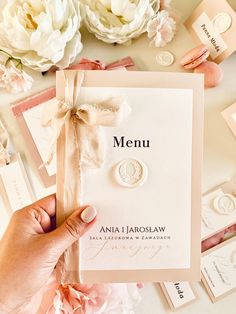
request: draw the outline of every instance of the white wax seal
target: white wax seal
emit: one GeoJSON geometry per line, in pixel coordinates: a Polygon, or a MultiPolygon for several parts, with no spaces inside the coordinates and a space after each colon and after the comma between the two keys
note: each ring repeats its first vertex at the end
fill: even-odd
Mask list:
{"type": "Polygon", "coordinates": [[[212,23],[215,30],[216,31],[220,34],[226,32],[230,27],[232,23],[232,20],[231,16],[227,13],[226,13],[223,12],[218,14],[213,18],[212,23]]]}
{"type": "Polygon", "coordinates": [[[236,211],[236,199],[233,195],[229,194],[224,194],[215,198],[213,202],[214,209],[221,214],[227,215],[232,213],[236,211]]]}
{"type": "Polygon", "coordinates": [[[145,164],[139,160],[135,159],[128,158],[121,161],[116,165],[115,170],[115,177],[117,182],[121,185],[127,187],[135,187],[143,184],[145,181],[147,177],[147,168],[145,164]]]}
{"type": "Polygon", "coordinates": [[[163,66],[171,66],[169,65],[173,64],[174,60],[174,56],[171,52],[167,51],[161,51],[156,55],[156,59],[157,63],[163,66]]]}

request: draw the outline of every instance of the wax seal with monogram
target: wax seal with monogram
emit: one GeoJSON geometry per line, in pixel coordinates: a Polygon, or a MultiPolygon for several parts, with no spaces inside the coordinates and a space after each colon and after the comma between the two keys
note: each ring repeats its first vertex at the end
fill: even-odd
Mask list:
{"type": "Polygon", "coordinates": [[[147,168],[145,164],[139,160],[129,158],[131,159],[125,159],[118,163],[115,169],[115,176],[116,180],[121,186],[128,187],[136,187],[142,185],[145,181],[147,177],[147,168]]]}

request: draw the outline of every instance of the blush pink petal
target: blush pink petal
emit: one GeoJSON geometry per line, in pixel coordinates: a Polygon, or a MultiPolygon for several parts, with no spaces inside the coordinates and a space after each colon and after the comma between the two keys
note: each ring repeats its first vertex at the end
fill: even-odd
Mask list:
{"type": "Polygon", "coordinates": [[[168,11],[164,10],[162,10],[157,13],[155,17],[148,22],[147,27],[148,38],[150,38],[157,48],[158,47],[163,47],[172,40],[175,34],[176,30],[176,24],[175,20],[171,17],[168,11]]]}
{"type": "Polygon", "coordinates": [[[18,69],[12,61],[8,66],[0,65],[0,87],[5,89],[7,92],[16,93],[24,91],[28,91],[32,87],[33,79],[27,73],[22,70],[18,69]]]}

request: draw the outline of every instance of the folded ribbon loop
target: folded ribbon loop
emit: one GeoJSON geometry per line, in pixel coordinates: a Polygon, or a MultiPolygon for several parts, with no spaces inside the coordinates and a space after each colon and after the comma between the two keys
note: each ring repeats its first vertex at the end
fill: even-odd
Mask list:
{"type": "Polygon", "coordinates": [[[103,62],[99,60],[91,60],[86,58],[82,58],[77,64],[72,65],[67,69],[74,70],[112,70],[122,68],[127,68],[135,65],[131,57],[125,57],[125,58],[118,60],[107,65],[103,62]]]}
{"type": "MultiPolygon", "coordinates": [[[[84,72],[66,71],[65,74],[65,97],[63,101],[59,102],[56,114],[54,112],[54,117],[50,117],[51,108],[45,111],[43,124],[47,126],[50,122],[53,129],[53,141],[52,146],[55,147],[55,144],[65,123],[70,123],[74,125],[77,147],[81,162],[85,165],[95,167],[101,166],[104,160],[104,140],[100,126],[115,126],[120,124],[127,116],[130,112],[130,107],[122,97],[112,97],[101,102],[90,104],[79,104],[79,96],[80,90],[84,77],[84,72]]],[[[53,152],[52,150],[48,161],[51,161],[53,152]]]]}

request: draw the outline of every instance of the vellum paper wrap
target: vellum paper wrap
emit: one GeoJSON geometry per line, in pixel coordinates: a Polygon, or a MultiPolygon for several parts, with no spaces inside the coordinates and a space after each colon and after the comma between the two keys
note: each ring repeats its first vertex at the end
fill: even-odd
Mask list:
{"type": "MultiPolygon", "coordinates": [[[[56,136],[57,151],[57,225],[59,225],[75,210],[82,205],[82,166],[95,167],[101,167],[104,160],[104,147],[105,141],[102,135],[101,126],[117,126],[129,114],[130,108],[126,102],[120,97],[111,98],[96,104],[79,104],[79,98],[80,88],[83,82],[84,76],[87,72],[73,71],[63,71],[65,94],[64,100],[59,101],[56,114],[51,122],[54,130],[54,140],[56,136]]],[[[60,279],[62,283],[74,283],[80,281],[79,272],[79,242],[77,242],[66,251],[57,266],[60,272],[60,279]]]]}

